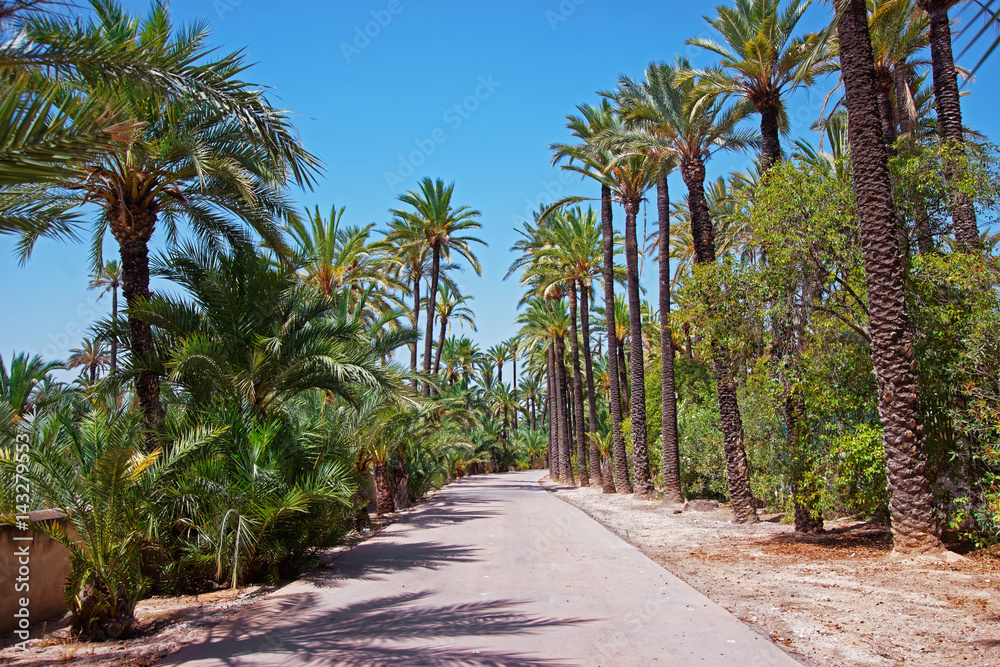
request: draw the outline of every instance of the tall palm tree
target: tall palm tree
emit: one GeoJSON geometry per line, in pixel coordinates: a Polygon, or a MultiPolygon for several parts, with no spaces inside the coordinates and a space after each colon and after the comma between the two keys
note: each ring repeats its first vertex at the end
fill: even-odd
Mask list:
{"type": "MultiPolygon", "coordinates": [[[[0,405],[6,408],[0,414],[5,412],[11,419],[16,421],[32,410],[43,407],[50,402],[51,396],[47,396],[40,388],[52,372],[64,368],[64,364],[57,362],[46,362],[38,355],[30,357],[24,353],[19,353],[12,358],[8,367],[0,355],[0,405]]],[[[0,424],[0,428],[6,429],[10,424],[0,424]]]]}
{"type": "Polygon", "coordinates": [[[306,209],[305,220],[295,215],[285,225],[303,282],[312,285],[322,293],[334,297],[345,296],[352,310],[370,286],[375,288],[368,297],[370,308],[365,314],[366,321],[372,322],[391,311],[404,306],[395,295],[407,288],[395,276],[395,268],[401,262],[390,252],[394,249],[386,240],[372,240],[373,223],[362,226],[349,226],[342,224],[346,208],[333,206],[328,217],[324,217],[318,206],[313,210],[306,209]]]}
{"type": "MultiPolygon", "coordinates": [[[[614,271],[615,235],[613,226],[612,189],[605,172],[613,157],[611,151],[602,149],[597,145],[600,138],[607,130],[617,127],[620,122],[608,99],[603,99],[599,106],[589,105],[578,105],[579,115],[567,115],[567,127],[580,144],[552,144],[549,149],[553,151],[553,164],[568,161],[561,168],[579,173],[597,182],[601,188],[601,218],[603,261],[603,279],[605,308],[610,310],[615,299],[614,290],[614,271]]],[[[619,342],[613,319],[606,318],[608,351],[611,382],[609,411],[611,415],[613,449],[615,461],[615,485],[617,493],[632,493],[633,489],[628,474],[627,452],[622,434],[622,410],[618,371],[618,356],[619,342]]]]}
{"type": "MultiPolygon", "coordinates": [[[[431,258],[429,277],[430,284],[427,300],[427,317],[423,366],[424,373],[429,375],[432,362],[434,313],[443,258],[446,262],[453,251],[465,259],[477,274],[481,276],[481,266],[471,247],[472,242],[487,245],[484,241],[467,233],[482,227],[477,220],[481,213],[464,205],[453,209],[452,200],[455,182],[446,186],[441,179],[433,180],[428,177],[420,181],[419,189],[400,196],[398,200],[413,210],[392,209],[392,215],[407,223],[421,235],[425,247],[431,258]]],[[[425,382],[422,392],[425,397],[430,395],[430,385],[425,382]]]]}
{"type": "Polygon", "coordinates": [[[861,223],[861,243],[864,256],[873,360],[879,392],[879,411],[886,457],[894,549],[902,553],[941,550],[941,535],[930,485],[926,476],[927,458],[918,404],[918,387],[910,318],[905,297],[905,273],[896,234],[891,182],[876,98],[874,57],[870,37],[866,0],[837,0],[836,30],[839,44],[841,70],[845,88],[855,195],[861,223]]]}
{"type": "MultiPolygon", "coordinates": [[[[576,303],[578,295],[584,372],[586,379],[588,415],[588,428],[584,429],[583,416],[583,403],[581,399],[576,415],[578,423],[577,434],[580,443],[586,442],[584,431],[597,432],[596,416],[597,412],[593,370],[593,358],[590,345],[590,298],[594,278],[603,275],[603,254],[601,232],[595,212],[590,208],[585,211],[579,207],[573,207],[552,218],[553,223],[548,230],[548,240],[539,253],[542,261],[550,260],[558,267],[556,271],[571,283],[570,298],[570,313],[574,331],[571,335],[574,361],[574,385],[580,384],[577,372],[579,355],[577,351],[576,334],[576,303]]],[[[601,473],[599,453],[595,444],[591,442],[590,452],[589,483],[603,487],[601,473]]]]}
{"type": "Polygon", "coordinates": [[[97,341],[84,337],[81,348],[70,349],[70,356],[67,360],[66,365],[67,369],[82,368],[87,372],[89,385],[93,385],[97,381],[100,371],[109,366],[110,360],[107,350],[101,341],[97,341]]]}
{"type": "MultiPolygon", "coordinates": [[[[702,101],[697,94],[696,80],[682,74],[691,70],[689,62],[679,58],[674,66],[660,63],[651,64],[645,73],[648,89],[659,91],[655,97],[647,95],[643,86],[626,77],[620,78],[618,95],[622,100],[622,107],[630,109],[629,115],[637,121],[659,126],[663,132],[624,132],[619,140],[632,143],[635,150],[648,154],[657,149],[675,156],[687,189],[696,264],[716,262],[716,249],[713,225],[705,194],[705,162],[715,149],[741,150],[756,143],[756,137],[735,128],[748,112],[745,103],[727,107],[720,101],[702,101]]],[[[712,347],[731,498],[735,520],[742,522],[753,522],[758,520],[752,501],[742,422],[731,365],[730,352],[722,345],[715,341],[712,347]]]]}
{"type": "MultiPolygon", "coordinates": [[[[290,212],[282,190],[291,179],[303,186],[311,186],[320,166],[317,159],[300,145],[288,114],[273,109],[259,87],[235,78],[245,67],[241,53],[206,60],[206,79],[239,103],[225,108],[210,105],[204,96],[162,99],[148,96],[145,91],[98,80],[91,81],[83,94],[104,100],[120,109],[120,119],[142,125],[127,143],[121,143],[85,165],[86,176],[42,191],[44,197],[71,205],[96,203],[102,210],[94,232],[93,258],[96,266],[102,265],[101,246],[108,229],[120,246],[123,291],[128,307],[131,365],[145,369],[135,379],[136,394],[150,434],[159,429],[165,413],[159,397],[161,375],[150,325],[135,315],[141,304],[151,298],[149,271],[149,245],[158,222],[164,223],[169,238],[176,238],[180,221],[187,221],[201,238],[238,240],[249,226],[269,245],[281,251],[285,247],[274,220],[290,212]]],[[[146,18],[132,18],[113,3],[97,3],[93,38],[104,46],[129,42],[154,48],[165,58],[186,58],[207,53],[205,26],[176,31],[165,4],[156,4],[146,18]]]]}
{"type": "MultiPolygon", "coordinates": [[[[930,16],[930,41],[934,89],[938,123],[942,142],[953,148],[961,147],[965,141],[962,123],[961,105],[953,53],[950,23],[948,11],[951,6],[957,4],[957,0],[916,0],[916,4],[930,16]]],[[[952,183],[951,204],[955,238],[959,249],[967,253],[982,249],[979,234],[975,208],[972,200],[952,183]]],[[[946,177],[951,183],[956,178],[955,165],[946,161],[946,177]]]]}
{"type": "Polygon", "coordinates": [[[719,67],[705,70],[693,70],[686,75],[698,78],[700,92],[710,97],[722,95],[737,95],[748,101],[760,115],[761,149],[761,171],[765,172],[782,157],[780,134],[788,129],[788,118],[783,98],[797,87],[811,85],[819,69],[822,51],[815,48],[816,36],[795,37],[797,25],[812,1],[791,0],[782,11],[781,0],[736,0],[733,6],[716,7],[716,18],[705,18],[722,38],[722,42],[702,37],[689,39],[687,43],[706,49],[720,56],[722,60],[719,67]]]}
{"type": "Polygon", "coordinates": [[[439,373],[442,352],[448,327],[455,321],[468,325],[473,332],[477,331],[474,312],[466,305],[473,297],[460,295],[450,287],[447,283],[443,283],[439,288],[436,312],[440,321],[440,334],[432,372],[435,376],[439,373]]]}
{"type": "Polygon", "coordinates": [[[121,276],[122,276],[121,264],[115,260],[109,260],[97,271],[92,273],[88,289],[101,289],[98,300],[110,291],[112,298],[112,334],[110,344],[110,371],[113,375],[118,367],[117,361],[118,341],[116,333],[118,318],[118,291],[122,284],[121,276]]]}

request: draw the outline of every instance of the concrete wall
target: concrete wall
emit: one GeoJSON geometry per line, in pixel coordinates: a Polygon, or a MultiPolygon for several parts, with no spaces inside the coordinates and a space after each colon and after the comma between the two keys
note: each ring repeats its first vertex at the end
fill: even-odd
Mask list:
{"type": "MultiPolygon", "coordinates": [[[[59,543],[36,531],[25,532],[12,525],[0,522],[0,636],[12,632],[17,626],[18,620],[14,615],[20,608],[20,599],[25,596],[30,601],[28,607],[31,624],[60,617],[68,610],[63,600],[63,589],[69,569],[69,551],[59,543]],[[21,564],[17,552],[28,544],[30,574],[27,575],[29,591],[16,591],[21,564]],[[31,541],[14,539],[27,536],[33,537],[31,541]]],[[[58,522],[66,529],[66,520],[60,511],[40,511],[28,513],[29,521],[37,523],[58,522]]]]}

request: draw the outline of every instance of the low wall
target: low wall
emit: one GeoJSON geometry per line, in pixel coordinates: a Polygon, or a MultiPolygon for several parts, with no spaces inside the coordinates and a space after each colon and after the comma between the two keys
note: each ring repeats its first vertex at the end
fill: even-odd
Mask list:
{"type": "MultiPolygon", "coordinates": [[[[63,598],[63,589],[69,569],[69,552],[65,547],[41,533],[29,530],[25,531],[15,526],[0,522],[0,635],[5,635],[18,628],[19,619],[15,614],[22,614],[21,599],[28,598],[28,617],[31,624],[60,617],[68,610],[63,598]]],[[[36,523],[59,522],[65,530],[67,522],[62,512],[48,510],[28,513],[28,521],[36,523]]]]}

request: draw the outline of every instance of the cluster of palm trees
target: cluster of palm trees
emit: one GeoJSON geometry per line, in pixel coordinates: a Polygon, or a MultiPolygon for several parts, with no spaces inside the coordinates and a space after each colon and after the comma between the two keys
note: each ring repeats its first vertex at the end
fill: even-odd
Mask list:
{"type": "MultiPolygon", "coordinates": [[[[959,156],[970,133],[962,127],[957,69],[952,56],[948,9],[956,3],[894,0],[844,0],[833,2],[833,21],[820,33],[806,33],[798,28],[811,2],[771,0],[734,0],[706,18],[715,35],[687,42],[718,56],[718,65],[696,70],[686,59],[648,65],[643,81],[621,75],[615,89],[600,93],[600,104],[579,106],[566,120],[573,142],[552,144],[553,162],[600,186],[600,225],[593,210],[578,207],[587,198],[571,196],[539,212],[522,230],[511,272],[519,270],[527,291],[520,320],[529,355],[546,376],[551,472],[557,479],[650,497],[657,466],[665,501],[682,500],[675,352],[692,357],[692,331],[713,378],[733,513],[739,522],[757,521],[739,394],[756,361],[770,358],[770,378],[780,388],[776,405],[792,460],[802,461],[810,435],[801,369],[808,326],[801,317],[803,303],[811,313],[823,308],[818,296],[805,295],[807,278],[791,276],[792,291],[766,303],[766,316],[746,349],[734,349],[742,324],[727,318],[724,301],[740,290],[717,283],[734,262],[759,269],[775,266],[780,253],[752,229],[756,203],[777,181],[788,155],[781,142],[789,130],[788,95],[829,80],[840,97],[815,125],[833,143],[831,154],[798,140],[790,159],[853,181],[857,249],[864,269],[861,284],[846,288],[863,302],[865,321],[858,327],[871,351],[890,496],[889,509],[897,551],[940,550],[941,525],[931,491],[913,326],[905,282],[913,253],[939,253],[950,243],[962,254],[983,257],[973,194],[959,185],[966,164],[959,156]],[[941,146],[947,222],[932,230],[928,213],[904,216],[898,177],[890,174],[890,161],[913,147],[941,146]],[[645,326],[653,310],[641,297],[637,217],[648,193],[655,188],[658,228],[648,241],[659,263],[659,318],[652,333],[645,326]],[[754,170],[707,185],[706,163],[716,151],[756,151],[754,170]],[[591,351],[595,279],[603,286],[605,357],[596,359],[591,351]],[[659,363],[659,434],[648,432],[646,365],[659,363]],[[615,284],[624,286],[628,327],[617,327],[615,284]],[[680,201],[670,201],[667,177],[677,170],[687,190],[680,201]],[[679,343],[670,305],[681,300],[685,343],[679,343]],[[620,238],[611,223],[615,202],[625,211],[624,235],[620,238]],[[603,364],[608,381],[605,393],[598,391],[594,376],[603,364]],[[660,460],[651,467],[650,450],[659,440],[660,460]],[[614,258],[624,252],[624,268],[614,258]],[[671,215],[682,223],[671,229],[671,215]]],[[[789,465],[797,530],[822,530],[822,512],[809,491],[816,483],[798,464],[789,465]]]]}
{"type": "Polygon", "coordinates": [[[479,212],[453,202],[455,185],[428,178],[400,198],[386,227],[350,224],[345,208],[295,210],[287,189],[315,185],[322,163],[299,143],[288,113],[274,109],[260,87],[242,80],[243,56],[214,50],[205,25],[174,27],[166,3],[156,1],[144,17],[133,17],[113,0],[95,0],[79,18],[65,15],[59,2],[0,2],[3,36],[0,65],[7,89],[1,118],[0,232],[18,235],[24,261],[40,237],[77,237],[91,213],[91,288],[111,296],[111,316],[97,323],[64,364],[21,354],[0,363],[0,476],[28,476],[35,491],[28,504],[14,495],[11,481],[0,495],[0,515],[9,516],[47,507],[65,510],[76,537],[53,526],[38,526],[70,548],[72,569],[66,590],[76,629],[90,639],[117,638],[128,630],[136,600],[149,591],[194,590],[288,576],[351,529],[365,529],[370,501],[378,515],[394,511],[457,475],[542,464],[534,406],[543,392],[536,381],[521,382],[531,407],[521,410],[517,377],[518,341],[508,341],[484,353],[455,326],[476,327],[470,296],[461,294],[453,272],[463,264],[480,273],[476,247],[479,212]],[[54,379],[60,368],[81,368],[81,378],[70,386],[54,379]],[[32,442],[30,461],[16,456],[14,443],[26,435],[32,442]],[[103,245],[110,231],[120,259],[106,260],[103,245]],[[504,384],[503,366],[514,361],[514,385],[504,384]],[[152,557],[160,565],[153,581],[142,567],[152,557]],[[152,278],[165,280],[175,289],[154,293],[152,278]],[[395,359],[410,346],[410,368],[395,359]],[[422,326],[424,357],[418,365],[422,326]]]}

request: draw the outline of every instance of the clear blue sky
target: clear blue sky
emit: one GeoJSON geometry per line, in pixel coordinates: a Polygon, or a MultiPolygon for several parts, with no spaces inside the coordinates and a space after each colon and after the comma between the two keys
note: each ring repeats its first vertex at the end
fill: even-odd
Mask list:
{"type": "MultiPolygon", "coordinates": [[[[504,2],[381,0],[338,2],[251,0],[174,0],[171,11],[177,24],[203,19],[212,23],[213,42],[225,50],[245,48],[252,66],[245,78],[272,88],[275,105],[296,112],[302,140],[326,163],[326,176],[315,191],[296,195],[302,206],[347,206],[347,221],[385,223],[396,196],[412,188],[423,175],[456,182],[456,201],[482,211],[482,237],[490,246],[478,252],[485,270],[481,279],[468,271],[458,279],[464,292],[473,295],[479,333],[474,336],[484,348],[512,335],[519,290],[516,280],[504,281],[518,219],[543,201],[567,194],[596,195],[595,188],[550,166],[549,143],[568,140],[563,117],[579,103],[598,101],[594,91],[613,88],[619,72],[639,77],[647,63],[686,55],[699,66],[713,63],[710,55],[683,44],[686,38],[708,31],[701,15],[711,12],[716,3],[583,0],[511,0],[504,2]]],[[[111,308],[109,297],[98,303],[88,289],[87,245],[42,242],[25,268],[17,265],[9,238],[0,237],[0,279],[7,287],[1,296],[0,355],[22,350],[63,360],[93,321],[111,308]]],[[[978,84],[964,101],[965,123],[996,138],[996,113],[1000,100],[995,83],[999,56],[980,71],[978,84]]],[[[796,134],[807,134],[828,90],[822,88],[794,97],[790,108],[796,134]]],[[[746,157],[731,157],[710,162],[710,178],[744,167],[746,157]]],[[[830,15],[827,5],[810,8],[808,26],[815,28],[830,15]]],[[[146,11],[146,1],[126,0],[132,12],[146,11]]],[[[655,264],[646,261],[645,279],[655,278],[655,264]]],[[[675,196],[682,192],[679,178],[670,183],[675,196]]],[[[113,240],[107,247],[109,257],[117,253],[113,240]]],[[[648,225],[654,226],[655,214],[650,208],[648,225]]]]}

